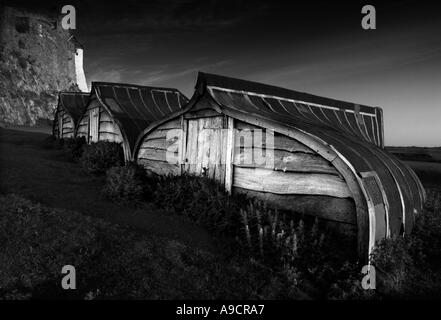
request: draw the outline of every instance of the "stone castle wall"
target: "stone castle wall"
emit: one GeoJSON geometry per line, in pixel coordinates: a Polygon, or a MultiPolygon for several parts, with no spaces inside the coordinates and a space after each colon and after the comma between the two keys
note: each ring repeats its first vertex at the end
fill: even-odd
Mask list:
{"type": "Polygon", "coordinates": [[[60,17],[56,15],[37,13],[10,7],[2,7],[0,11],[0,123],[23,125],[34,125],[39,121],[52,119],[57,100],[57,93],[61,90],[79,91],[76,79],[76,73],[75,58],[76,46],[69,32],[61,28],[60,17]]]}

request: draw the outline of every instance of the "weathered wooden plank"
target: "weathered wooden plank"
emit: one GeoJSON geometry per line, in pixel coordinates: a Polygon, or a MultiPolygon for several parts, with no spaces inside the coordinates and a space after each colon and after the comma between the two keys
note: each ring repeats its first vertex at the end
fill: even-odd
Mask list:
{"type": "MultiPolygon", "coordinates": [[[[290,152],[301,152],[305,153],[314,154],[314,151],[298,141],[289,137],[275,133],[273,145],[267,145],[265,135],[265,131],[263,131],[262,136],[262,140],[261,144],[263,148],[271,149],[284,150],[290,152]]],[[[253,139],[255,135],[254,131],[249,129],[242,129],[240,130],[236,130],[235,137],[235,146],[250,146],[248,144],[252,143],[253,139]]]]}
{"type": "Polygon", "coordinates": [[[82,126],[87,126],[89,122],[89,118],[88,114],[86,114],[80,119],[79,126],[84,125],[82,126]]]}
{"type": "Polygon", "coordinates": [[[233,177],[233,166],[235,154],[234,145],[235,134],[234,125],[234,120],[232,117],[228,117],[227,129],[228,129],[226,138],[225,147],[225,188],[228,193],[232,193],[233,177]]]}
{"type": "Polygon", "coordinates": [[[274,149],[285,150],[291,152],[296,152],[311,153],[311,154],[315,153],[314,151],[305,145],[298,141],[289,137],[282,135],[276,133],[274,137],[274,149]]]}
{"type": "Polygon", "coordinates": [[[220,184],[224,184],[225,182],[225,164],[222,164],[218,163],[216,164],[212,164],[208,167],[206,169],[206,176],[220,183],[220,184]]]}
{"type": "Polygon", "coordinates": [[[82,136],[87,137],[87,131],[83,130],[84,131],[77,131],[77,134],[75,134],[79,137],[84,137],[82,136]]]}
{"type": "Polygon", "coordinates": [[[198,135],[196,141],[198,142],[194,151],[196,153],[195,156],[196,161],[191,164],[195,166],[194,169],[196,174],[201,174],[202,172],[202,163],[204,155],[204,144],[205,136],[203,133],[204,126],[205,122],[204,119],[198,119],[197,126],[198,126],[197,133],[198,135]]]}
{"type": "Polygon", "coordinates": [[[119,142],[121,142],[123,141],[122,136],[119,135],[115,133],[107,132],[100,132],[99,135],[99,141],[119,142]]]}
{"type": "Polygon", "coordinates": [[[224,183],[225,179],[225,157],[226,155],[225,148],[227,136],[223,129],[224,125],[224,116],[218,116],[216,117],[210,117],[185,120],[187,124],[187,131],[186,138],[187,144],[185,150],[185,164],[182,169],[196,175],[204,174],[220,183],[224,183]]]}
{"type": "Polygon", "coordinates": [[[90,131],[89,131],[91,138],[91,142],[97,142],[99,139],[99,108],[95,108],[90,110],[90,131]]]}
{"type": "Polygon", "coordinates": [[[259,148],[235,148],[234,153],[234,165],[244,167],[270,168],[279,171],[306,172],[317,173],[324,173],[328,174],[339,175],[338,172],[330,162],[318,155],[299,153],[295,153],[279,150],[272,150],[268,149],[264,150],[259,148]]]}
{"type": "Polygon", "coordinates": [[[186,170],[190,173],[196,173],[196,168],[198,149],[197,150],[198,144],[198,120],[188,120],[188,131],[187,142],[185,162],[186,162],[186,170]]]}
{"type": "Polygon", "coordinates": [[[203,124],[203,128],[200,127],[200,144],[201,148],[199,148],[199,154],[201,157],[200,161],[201,165],[201,171],[203,167],[209,169],[210,161],[210,153],[216,154],[217,145],[218,141],[214,141],[213,137],[214,137],[215,130],[211,129],[205,129],[206,125],[210,126],[209,119],[204,119],[201,121],[203,124]]]}
{"type": "Polygon", "coordinates": [[[72,138],[74,136],[73,132],[63,132],[62,135],[63,138],[72,138]]]}
{"type": "Polygon", "coordinates": [[[115,121],[103,120],[100,118],[100,124],[109,123],[109,124],[113,124],[114,122],[115,121]]]}
{"type": "Polygon", "coordinates": [[[180,155],[181,173],[186,170],[185,169],[185,160],[186,156],[187,138],[188,123],[187,121],[182,115],[181,117],[181,129],[180,148],[180,155]]]}
{"type": "Polygon", "coordinates": [[[68,134],[72,134],[74,132],[72,128],[64,128],[63,127],[62,132],[63,135],[68,134]]]}
{"type": "Polygon", "coordinates": [[[224,116],[218,116],[216,117],[202,118],[200,119],[203,124],[203,129],[223,129],[224,116]]]}
{"type": "Polygon", "coordinates": [[[155,149],[147,148],[140,148],[138,152],[138,157],[152,160],[161,161],[165,162],[178,164],[179,162],[179,155],[176,147],[176,152],[172,152],[170,149],[168,152],[164,150],[155,149]]]}
{"type": "Polygon", "coordinates": [[[113,122],[113,120],[109,113],[106,111],[104,111],[100,113],[100,121],[106,122],[105,121],[109,122],[113,122]]]}
{"type": "Polygon", "coordinates": [[[175,136],[170,139],[162,138],[156,139],[146,140],[142,143],[141,148],[149,148],[163,150],[167,150],[171,147],[175,146],[176,144],[180,143],[180,138],[175,136]]]}
{"type": "Polygon", "coordinates": [[[106,132],[118,134],[119,133],[118,126],[115,124],[111,122],[100,122],[99,128],[99,132],[106,132]]]}
{"type": "Polygon", "coordinates": [[[351,197],[351,194],[344,180],[334,175],[322,174],[300,173],[283,172],[257,168],[243,168],[234,166],[234,171],[233,186],[251,190],[281,194],[298,194],[325,195],[342,198],[351,197]]]}
{"type": "Polygon", "coordinates": [[[192,119],[188,120],[188,129],[186,153],[185,160],[186,158],[186,170],[195,174],[202,174],[204,169],[205,170],[214,174],[213,178],[218,180],[222,178],[224,167],[216,169],[210,170],[211,165],[223,163],[225,154],[222,151],[225,137],[222,131],[223,125],[223,117],[213,117],[207,118],[192,119]]]}
{"type": "Polygon", "coordinates": [[[319,195],[284,195],[254,191],[235,187],[234,192],[245,194],[249,197],[264,201],[268,203],[270,207],[291,211],[302,214],[305,214],[332,221],[356,225],[356,209],[353,199],[347,198],[341,198],[319,195]]]}
{"type": "Polygon", "coordinates": [[[242,121],[246,121],[251,123],[254,125],[267,128],[270,128],[276,132],[290,137],[302,143],[321,155],[327,160],[332,161],[337,157],[337,153],[331,148],[327,145],[318,139],[293,128],[277,121],[270,120],[262,117],[258,114],[251,113],[246,115],[241,112],[236,111],[231,109],[225,109],[224,113],[237,119],[242,121]]]}
{"type": "Polygon", "coordinates": [[[66,130],[73,130],[73,128],[74,128],[72,123],[63,123],[63,128],[61,129],[66,130]]]}
{"type": "Polygon", "coordinates": [[[63,120],[63,126],[68,126],[72,127],[73,126],[73,122],[72,118],[68,117],[70,118],[63,120]]]}
{"type": "Polygon", "coordinates": [[[140,148],[138,154],[138,158],[142,158],[159,161],[166,162],[166,151],[164,150],[160,150],[148,148],[140,148]]]}
{"type": "Polygon", "coordinates": [[[78,129],[79,131],[82,130],[86,130],[87,132],[88,128],[88,124],[86,123],[81,123],[78,125],[78,129]]]}
{"type": "Polygon", "coordinates": [[[170,163],[146,159],[138,157],[137,162],[145,168],[159,175],[166,175],[170,174],[175,175],[179,175],[180,173],[180,166],[174,164],[170,164],[170,163]]]}
{"type": "MultiPolygon", "coordinates": [[[[165,139],[169,133],[170,129],[163,130],[155,129],[146,136],[144,140],[159,139],[165,139]]],[[[176,129],[172,129],[170,130],[175,130],[176,129]]]]}

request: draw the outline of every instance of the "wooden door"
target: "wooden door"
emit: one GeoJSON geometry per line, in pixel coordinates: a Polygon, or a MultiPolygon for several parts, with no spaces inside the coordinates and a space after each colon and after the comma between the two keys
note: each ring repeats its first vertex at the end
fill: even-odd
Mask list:
{"type": "Polygon", "coordinates": [[[90,135],[89,140],[91,142],[97,142],[99,138],[99,108],[95,108],[90,111],[89,124],[90,135]]]}
{"type": "Polygon", "coordinates": [[[184,170],[190,174],[201,175],[214,179],[222,184],[225,184],[226,159],[227,151],[227,129],[226,118],[223,116],[218,116],[214,117],[210,117],[194,119],[189,119],[187,125],[187,134],[184,164],[184,170]]]}

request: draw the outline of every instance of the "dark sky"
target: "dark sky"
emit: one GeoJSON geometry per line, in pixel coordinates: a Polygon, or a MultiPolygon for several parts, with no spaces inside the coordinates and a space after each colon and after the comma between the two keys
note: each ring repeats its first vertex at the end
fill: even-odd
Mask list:
{"type": "Polygon", "coordinates": [[[77,36],[85,47],[85,71],[88,82],[98,80],[175,87],[191,97],[198,70],[251,80],[363,104],[382,107],[384,111],[386,145],[441,146],[441,7],[434,2],[410,1],[365,2],[319,1],[268,1],[212,0],[96,1],[72,1],[65,4],[75,4],[77,11],[77,36]],[[377,11],[377,30],[366,31],[361,28],[361,7],[366,4],[374,4],[377,11]]]}

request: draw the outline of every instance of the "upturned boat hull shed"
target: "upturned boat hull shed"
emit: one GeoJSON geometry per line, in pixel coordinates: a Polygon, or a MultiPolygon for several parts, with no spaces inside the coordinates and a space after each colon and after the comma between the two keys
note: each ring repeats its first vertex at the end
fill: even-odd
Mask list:
{"type": "Polygon", "coordinates": [[[208,74],[200,73],[194,95],[185,108],[149,125],[140,136],[135,146],[134,159],[148,169],[159,174],[180,174],[184,172],[207,175],[222,183],[229,192],[243,192],[283,208],[354,226],[357,231],[358,249],[361,256],[367,258],[377,241],[386,237],[411,232],[415,216],[421,211],[425,197],[424,189],[413,171],[406,165],[384,150],[382,109],[371,107],[316,96],[252,82],[208,74]]]}
{"type": "Polygon", "coordinates": [[[62,139],[67,138],[73,138],[75,135],[75,129],[78,122],[82,115],[84,114],[89,95],[88,93],[76,92],[60,92],[58,96],[58,102],[56,111],[54,116],[53,129],[53,135],[58,138],[62,139]]]}
{"type": "Polygon", "coordinates": [[[91,92],[86,109],[76,128],[76,136],[80,137],[84,136],[88,143],[102,141],[108,141],[121,143],[123,147],[125,160],[132,160],[132,154],[136,140],[141,132],[152,123],[161,119],[167,115],[181,110],[183,106],[187,104],[188,100],[182,93],[175,89],[169,88],[150,87],[127,84],[97,82],[93,82],[91,92]]]}

